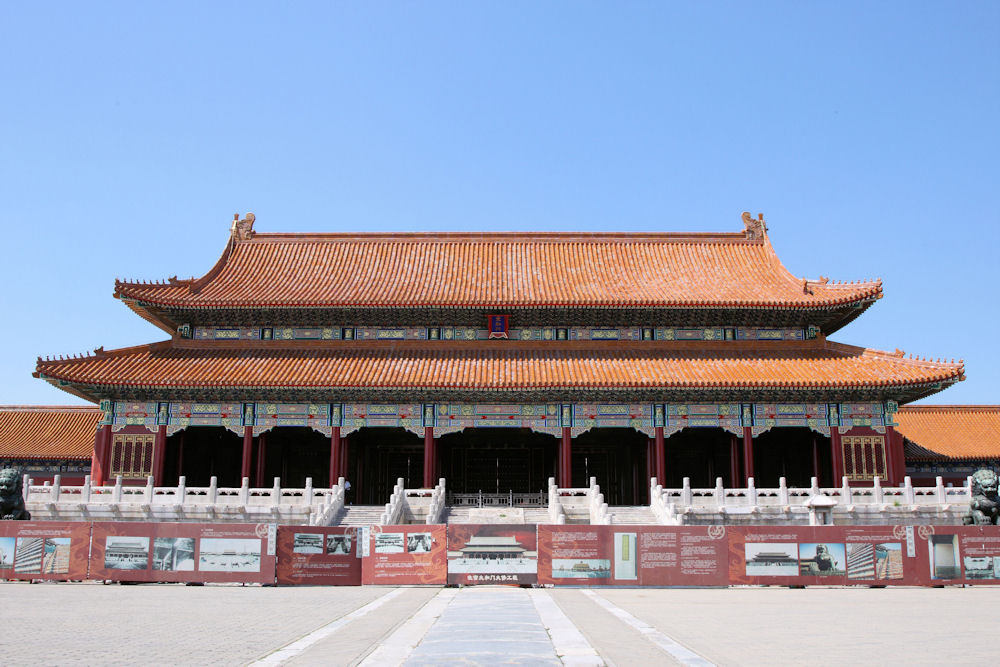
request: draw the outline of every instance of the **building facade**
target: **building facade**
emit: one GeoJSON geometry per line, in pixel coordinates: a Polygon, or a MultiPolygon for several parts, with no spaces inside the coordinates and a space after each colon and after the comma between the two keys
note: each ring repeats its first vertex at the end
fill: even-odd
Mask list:
{"type": "Polygon", "coordinates": [[[582,486],[595,476],[610,504],[644,504],[650,476],[675,487],[687,476],[693,486],[742,485],[752,476],[760,486],[839,480],[900,482],[905,470],[903,439],[896,429],[898,405],[933,394],[964,378],[963,363],[924,360],[836,343],[828,338],[883,296],[880,281],[845,283],[795,277],[784,268],[772,248],[762,216],[743,215],[743,232],[711,234],[544,233],[296,234],[256,233],[253,214],[233,221],[230,239],[219,261],[201,279],[116,283],[115,296],[170,336],[162,342],[68,358],[39,359],[35,375],[102,407],[91,463],[95,483],[117,476],[172,485],[182,474],[193,487],[217,477],[220,485],[238,486],[242,476],[261,486],[278,476],[283,486],[326,485],[342,476],[352,482],[356,502],[382,504],[399,476],[411,487],[430,486],[443,476],[452,492],[538,492],[554,476],[561,487],[582,486]]]}

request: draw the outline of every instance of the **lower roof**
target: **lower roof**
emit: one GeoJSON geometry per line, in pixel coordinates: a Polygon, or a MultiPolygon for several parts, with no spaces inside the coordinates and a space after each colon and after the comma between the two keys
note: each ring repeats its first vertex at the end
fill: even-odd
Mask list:
{"type": "Polygon", "coordinates": [[[907,359],[902,356],[820,340],[745,344],[737,342],[547,343],[543,345],[520,341],[460,342],[360,342],[348,347],[336,342],[308,341],[263,346],[253,342],[209,343],[176,339],[168,341],[69,359],[39,360],[36,375],[92,400],[142,390],[157,390],[166,398],[184,389],[311,390],[392,390],[445,393],[454,391],[519,392],[567,390],[796,391],[880,390],[886,397],[912,401],[964,378],[964,364],[907,359]]]}
{"type": "Polygon", "coordinates": [[[91,406],[15,406],[0,406],[0,459],[31,460],[89,460],[93,449],[95,433],[102,414],[98,408],[91,406]]]}
{"type": "Polygon", "coordinates": [[[936,405],[932,406],[905,406],[897,414],[898,430],[906,439],[905,454],[906,460],[923,461],[948,460],[1000,460],[1000,405],[936,405]]]}

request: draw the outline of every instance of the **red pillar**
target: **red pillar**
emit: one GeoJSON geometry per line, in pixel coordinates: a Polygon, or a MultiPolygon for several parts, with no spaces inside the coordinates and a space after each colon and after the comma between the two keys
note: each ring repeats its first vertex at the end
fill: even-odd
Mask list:
{"type": "Polygon", "coordinates": [[[264,481],[267,440],[267,433],[265,432],[258,437],[258,450],[256,476],[256,485],[259,489],[264,486],[264,481]]]}
{"type": "Polygon", "coordinates": [[[840,487],[844,474],[843,455],[839,427],[833,427],[831,433],[831,454],[833,478],[833,487],[840,487]]]}
{"type": "Polygon", "coordinates": [[[559,475],[558,486],[564,488],[571,487],[572,481],[571,475],[572,473],[571,463],[572,451],[572,444],[571,431],[570,427],[563,427],[559,453],[559,475]]]}
{"type": "Polygon", "coordinates": [[[252,426],[247,425],[244,428],[241,471],[241,479],[245,478],[249,479],[251,477],[252,463],[253,439],[252,426]]]}
{"type": "MultiPolygon", "coordinates": [[[[342,436],[341,443],[340,472],[340,476],[345,477],[345,481],[349,481],[349,470],[348,466],[349,460],[349,453],[351,444],[349,436],[345,437],[342,436]]],[[[356,485],[361,483],[360,478],[351,483],[356,486],[356,485]]]]}
{"type": "Polygon", "coordinates": [[[905,456],[903,446],[903,439],[902,434],[898,433],[893,427],[887,425],[885,442],[887,482],[888,485],[897,486],[901,485],[905,476],[905,456]]]}
{"type": "Polygon", "coordinates": [[[329,485],[332,486],[336,484],[341,474],[342,469],[340,464],[342,444],[339,425],[332,428],[329,468],[329,485]]]}
{"type": "Polygon", "coordinates": [[[157,431],[154,442],[153,452],[152,471],[154,479],[154,486],[163,486],[163,473],[165,461],[166,437],[166,425],[159,425],[157,431]]]}
{"type": "Polygon", "coordinates": [[[739,469],[739,437],[735,434],[731,434],[730,443],[730,486],[734,487],[738,486],[738,482],[740,478],[739,469]]]}
{"type": "Polygon", "coordinates": [[[94,449],[92,454],[91,475],[91,484],[94,486],[103,486],[109,473],[108,464],[108,451],[110,446],[111,434],[111,425],[104,425],[98,429],[95,435],[95,440],[94,449]]]}
{"type": "Polygon", "coordinates": [[[753,442],[752,431],[751,427],[744,426],[743,431],[743,461],[744,481],[745,485],[749,483],[749,478],[754,477],[754,463],[753,442]]]}
{"type": "Polygon", "coordinates": [[[435,486],[436,454],[436,445],[433,433],[433,427],[425,427],[424,438],[424,454],[423,477],[423,488],[432,488],[435,486]]]}
{"type": "Polygon", "coordinates": [[[662,486],[666,484],[665,441],[663,427],[655,427],[654,448],[654,455],[656,463],[656,475],[658,484],[662,486]]]}

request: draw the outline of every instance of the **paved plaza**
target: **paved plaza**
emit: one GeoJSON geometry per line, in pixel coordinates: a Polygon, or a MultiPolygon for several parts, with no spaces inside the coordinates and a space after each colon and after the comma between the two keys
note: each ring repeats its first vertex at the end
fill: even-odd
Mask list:
{"type": "Polygon", "coordinates": [[[390,587],[271,588],[226,586],[60,584],[0,583],[0,597],[6,610],[2,664],[117,665],[156,664],[185,665],[452,665],[524,664],[529,665],[757,665],[898,664],[921,665],[991,663],[995,661],[994,622],[1000,612],[1000,591],[994,588],[830,588],[640,589],[562,588],[558,589],[390,587]]]}

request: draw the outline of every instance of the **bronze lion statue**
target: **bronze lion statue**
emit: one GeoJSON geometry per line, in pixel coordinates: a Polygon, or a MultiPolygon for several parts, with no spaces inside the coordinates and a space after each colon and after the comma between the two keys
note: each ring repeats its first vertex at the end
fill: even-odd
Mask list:
{"type": "Polygon", "coordinates": [[[963,523],[967,525],[986,525],[997,524],[1000,517],[1000,496],[998,496],[998,485],[1000,481],[994,471],[987,469],[980,469],[972,475],[972,483],[970,505],[970,511],[963,519],[963,523]]]}
{"type": "Polygon", "coordinates": [[[0,471],[0,520],[30,520],[31,516],[26,509],[22,494],[22,478],[19,470],[9,468],[5,468],[0,471]]]}

